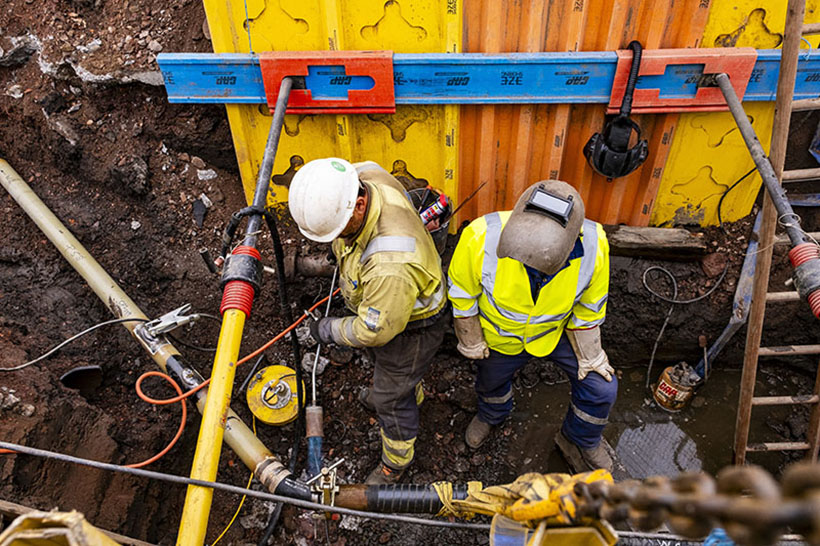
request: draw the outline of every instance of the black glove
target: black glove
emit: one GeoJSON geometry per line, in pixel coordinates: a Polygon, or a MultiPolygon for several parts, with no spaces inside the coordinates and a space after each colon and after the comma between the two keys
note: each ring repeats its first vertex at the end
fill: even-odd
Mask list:
{"type": "Polygon", "coordinates": [[[324,318],[317,319],[310,315],[308,319],[308,325],[311,336],[316,342],[326,345],[334,342],[330,333],[330,319],[324,318]]]}

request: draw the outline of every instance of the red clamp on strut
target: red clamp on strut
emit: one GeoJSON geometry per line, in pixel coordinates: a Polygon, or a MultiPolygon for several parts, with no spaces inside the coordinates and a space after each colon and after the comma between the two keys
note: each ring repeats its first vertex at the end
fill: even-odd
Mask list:
{"type": "Polygon", "coordinates": [[[338,78],[338,85],[349,84],[352,77],[367,76],[373,80],[373,87],[369,89],[351,89],[347,91],[347,98],[315,99],[310,89],[291,89],[286,114],[363,113],[395,113],[395,92],[393,82],[392,51],[302,51],[300,52],[263,52],[259,54],[260,67],[268,105],[272,113],[275,107],[280,84],[284,77],[310,76],[310,67],[343,67],[345,71],[331,78],[330,84],[334,85],[334,80],[338,78]]]}
{"type": "Polygon", "coordinates": [[[240,245],[225,260],[221,282],[223,287],[223,296],[220,308],[220,314],[224,314],[225,310],[234,309],[242,311],[246,316],[250,316],[254,295],[260,286],[262,273],[261,255],[255,247],[240,245]]]}
{"type": "MultiPolygon", "coordinates": [[[[757,56],[755,48],[715,48],[693,49],[681,49],[643,50],[638,76],[659,76],[665,74],[667,69],[677,67],[686,74],[685,84],[699,83],[702,76],[723,73],[727,74],[739,99],[742,100],[753,71],[757,56]],[[693,65],[703,66],[702,71],[693,69],[693,65]]],[[[634,89],[632,109],[632,114],[657,113],[727,111],[728,106],[719,87],[699,87],[693,97],[660,97],[660,89],[638,88],[634,89]]],[[[632,50],[617,50],[618,60],[607,114],[617,114],[621,106],[632,62],[632,50]]]]}

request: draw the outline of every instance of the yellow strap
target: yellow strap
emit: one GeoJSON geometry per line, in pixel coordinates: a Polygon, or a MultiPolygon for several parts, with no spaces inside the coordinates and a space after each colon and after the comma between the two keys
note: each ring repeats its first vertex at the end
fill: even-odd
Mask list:
{"type": "Polygon", "coordinates": [[[441,481],[432,484],[442,504],[442,508],[436,516],[455,516],[467,519],[471,519],[478,513],[489,515],[495,514],[495,510],[482,509],[481,502],[475,502],[475,497],[483,488],[483,484],[478,481],[471,481],[467,483],[468,491],[466,500],[457,500],[453,498],[453,486],[451,482],[441,481]]]}

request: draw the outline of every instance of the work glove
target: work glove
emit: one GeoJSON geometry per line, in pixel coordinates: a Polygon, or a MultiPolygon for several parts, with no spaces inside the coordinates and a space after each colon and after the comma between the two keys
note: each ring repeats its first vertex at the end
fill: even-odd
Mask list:
{"type": "Polygon", "coordinates": [[[459,318],[454,318],[454,327],[456,335],[458,339],[457,349],[464,357],[474,360],[486,359],[489,355],[489,348],[484,338],[478,314],[471,317],[459,318]]]}
{"type": "Polygon", "coordinates": [[[594,371],[603,377],[608,382],[612,382],[612,374],[616,371],[610,364],[607,356],[601,345],[600,329],[597,327],[591,329],[577,330],[565,330],[578,362],[578,379],[583,380],[589,373],[594,371]]]}
{"type": "Polygon", "coordinates": [[[325,344],[332,343],[331,328],[331,319],[327,318],[317,318],[311,313],[306,311],[306,316],[305,320],[300,326],[296,328],[296,333],[298,341],[307,347],[312,347],[318,343],[325,344]]]}

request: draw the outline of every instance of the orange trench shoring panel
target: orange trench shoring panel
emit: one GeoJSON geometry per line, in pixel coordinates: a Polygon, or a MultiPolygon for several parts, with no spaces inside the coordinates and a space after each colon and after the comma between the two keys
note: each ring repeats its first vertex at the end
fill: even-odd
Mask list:
{"type": "MultiPolygon", "coordinates": [[[[605,105],[490,105],[486,106],[398,105],[396,115],[288,115],[274,169],[271,202],[286,200],[290,177],[305,161],[334,155],[355,161],[373,160],[414,184],[430,184],[454,196],[457,205],[483,182],[487,183],[450,226],[489,212],[511,208],[522,190],[535,181],[551,178],[566,180],[579,190],[587,206],[587,216],[601,222],[635,225],[716,224],[719,195],[754,166],[729,113],[647,114],[634,116],[649,142],[650,154],[643,166],[629,176],[609,181],[591,171],[581,151],[589,136],[603,128],[605,105]]],[[[785,22],[786,0],[559,0],[554,2],[497,0],[450,0],[439,2],[416,0],[252,0],[242,1],[204,0],[215,52],[306,50],[391,50],[397,52],[487,52],[606,51],[624,48],[635,38],[647,49],[690,47],[779,47],[785,22]]],[[[251,197],[271,118],[265,106],[227,105],[227,109],[246,196],[251,197]]],[[[735,220],[748,214],[762,181],[757,175],[742,182],[722,204],[723,220],[735,220]]],[[[773,113],[773,103],[744,104],[763,145],[768,147],[773,113]]],[[[807,0],[806,22],[820,22],[819,0],[807,0]]]]}

